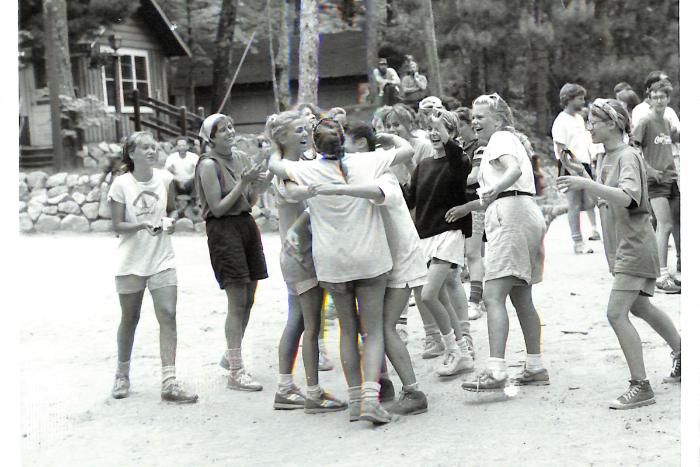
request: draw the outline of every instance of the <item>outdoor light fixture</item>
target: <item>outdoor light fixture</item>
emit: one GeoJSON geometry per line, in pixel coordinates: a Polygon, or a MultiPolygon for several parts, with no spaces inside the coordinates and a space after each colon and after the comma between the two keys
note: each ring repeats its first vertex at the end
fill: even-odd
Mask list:
{"type": "Polygon", "coordinates": [[[119,34],[115,33],[113,33],[109,35],[108,40],[111,47],[115,52],[121,47],[122,43],[122,38],[119,34]]]}

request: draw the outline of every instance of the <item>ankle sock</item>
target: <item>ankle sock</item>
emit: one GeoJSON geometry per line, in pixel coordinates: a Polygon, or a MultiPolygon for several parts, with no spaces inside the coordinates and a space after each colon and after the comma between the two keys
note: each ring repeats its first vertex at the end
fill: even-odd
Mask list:
{"type": "Polygon", "coordinates": [[[361,387],[361,399],[364,401],[377,401],[379,397],[380,384],[373,382],[364,382],[361,387]]]}
{"type": "Polygon", "coordinates": [[[664,268],[660,268],[660,278],[663,278],[669,276],[668,266],[664,268]]]}
{"type": "Polygon", "coordinates": [[[227,357],[229,361],[230,367],[232,369],[240,369],[243,367],[242,356],[241,348],[227,349],[227,357]]]}
{"type": "Polygon", "coordinates": [[[164,385],[168,380],[177,378],[176,377],[176,370],[174,365],[171,365],[167,366],[162,366],[162,384],[164,385]]]}
{"type": "Polygon", "coordinates": [[[541,354],[527,354],[526,361],[525,365],[526,369],[535,371],[538,370],[543,369],[542,358],[541,354]]]}
{"type": "Polygon", "coordinates": [[[278,386],[280,390],[286,390],[290,389],[293,385],[293,375],[291,374],[281,374],[281,372],[278,376],[278,386]]]}
{"type": "Polygon", "coordinates": [[[117,370],[116,374],[120,376],[124,376],[128,377],[129,376],[130,368],[130,361],[122,362],[118,361],[117,370]]]}
{"type": "Polygon", "coordinates": [[[482,281],[470,281],[470,292],[469,301],[478,304],[482,300],[483,286],[482,281]]]}
{"type": "Polygon", "coordinates": [[[349,402],[358,402],[361,400],[362,388],[361,386],[358,386],[354,387],[349,387],[348,390],[349,402]]]}
{"type": "Polygon", "coordinates": [[[417,382],[412,384],[406,385],[404,385],[402,389],[405,392],[413,392],[418,391],[418,384],[417,382]]]}
{"type": "Polygon", "coordinates": [[[502,379],[507,376],[506,367],[506,362],[504,358],[489,357],[488,362],[488,368],[496,379],[502,379]]]}
{"type": "Polygon", "coordinates": [[[319,384],[312,386],[307,386],[307,396],[310,398],[317,400],[321,398],[323,392],[319,384]]]}
{"type": "Polygon", "coordinates": [[[454,333],[454,331],[451,331],[447,334],[443,334],[442,336],[442,340],[447,350],[450,351],[458,350],[458,347],[454,333]]]}
{"type": "Polygon", "coordinates": [[[469,351],[468,344],[467,346],[467,341],[462,337],[456,341],[457,344],[459,349],[464,357],[468,357],[470,356],[469,351]]]}

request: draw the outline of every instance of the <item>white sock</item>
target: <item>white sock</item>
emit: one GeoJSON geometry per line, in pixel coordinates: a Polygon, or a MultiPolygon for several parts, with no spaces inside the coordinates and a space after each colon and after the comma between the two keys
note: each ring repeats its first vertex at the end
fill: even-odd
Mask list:
{"type": "Polygon", "coordinates": [[[535,371],[543,368],[542,362],[542,358],[541,354],[527,354],[525,366],[527,369],[535,371]]]}
{"type": "Polygon", "coordinates": [[[669,274],[668,267],[663,267],[661,268],[660,269],[660,277],[663,278],[669,276],[669,274]]]}
{"type": "Polygon", "coordinates": [[[242,356],[241,348],[236,348],[232,349],[227,349],[227,357],[229,361],[230,367],[232,369],[240,369],[243,367],[242,356]]]}
{"type": "Polygon", "coordinates": [[[361,398],[364,400],[378,400],[380,387],[380,383],[370,382],[363,382],[361,389],[361,398]]]}
{"type": "Polygon", "coordinates": [[[310,398],[318,400],[321,396],[322,394],[322,390],[318,384],[317,385],[311,386],[307,386],[307,396],[310,398]]]}
{"type": "Polygon", "coordinates": [[[349,387],[348,389],[349,401],[352,402],[359,402],[361,399],[361,394],[362,388],[361,386],[358,386],[354,387],[349,387]]]}
{"type": "Polygon", "coordinates": [[[454,333],[454,331],[451,331],[447,334],[443,334],[442,337],[443,342],[445,346],[448,351],[453,351],[458,350],[458,347],[454,333]]]}
{"type": "Polygon", "coordinates": [[[292,387],[293,383],[293,375],[291,374],[279,374],[278,377],[278,385],[279,389],[289,389],[292,387]]]}
{"type": "Polygon", "coordinates": [[[406,392],[410,392],[417,391],[418,389],[418,384],[417,382],[412,384],[403,386],[403,391],[406,392]]]}
{"type": "Polygon", "coordinates": [[[506,368],[506,362],[504,358],[489,357],[488,364],[488,368],[496,379],[503,379],[507,375],[506,368]]]}
{"type": "Polygon", "coordinates": [[[457,345],[461,352],[463,357],[470,357],[470,355],[467,340],[464,338],[460,338],[460,339],[456,341],[457,345]]]}
{"type": "Polygon", "coordinates": [[[130,361],[122,362],[118,362],[117,370],[116,374],[120,376],[124,376],[128,377],[129,376],[130,368],[130,361]]]}
{"type": "Polygon", "coordinates": [[[176,375],[175,367],[174,365],[170,365],[168,366],[162,366],[162,384],[164,384],[170,379],[175,379],[176,375]]]}

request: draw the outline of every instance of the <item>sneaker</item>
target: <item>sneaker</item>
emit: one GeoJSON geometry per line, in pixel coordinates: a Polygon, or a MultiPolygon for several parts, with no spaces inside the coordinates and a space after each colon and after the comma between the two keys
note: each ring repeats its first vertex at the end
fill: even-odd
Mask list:
{"type": "Polygon", "coordinates": [[[655,397],[648,380],[639,381],[635,380],[630,380],[630,386],[626,392],[610,403],[609,407],[612,409],[622,410],[635,408],[653,404],[655,403],[655,397]]]}
{"type": "Polygon", "coordinates": [[[231,370],[227,380],[227,387],[234,390],[251,392],[262,391],[262,385],[254,380],[250,374],[248,374],[244,368],[231,370]]]}
{"type": "Polygon", "coordinates": [[[679,273],[677,274],[671,274],[670,276],[673,282],[676,286],[681,287],[681,278],[679,273]]]}
{"type": "Polygon", "coordinates": [[[407,345],[408,341],[408,336],[407,325],[403,324],[397,324],[396,329],[397,332],[401,340],[404,344],[405,345],[407,345]]]}
{"type": "Polygon", "coordinates": [[[399,415],[415,415],[427,412],[428,408],[428,403],[426,395],[421,391],[416,390],[414,391],[401,391],[398,400],[390,409],[391,413],[399,415]]]}
{"type": "Polygon", "coordinates": [[[473,343],[473,339],[470,333],[465,333],[467,334],[463,334],[463,339],[466,341],[467,345],[467,349],[473,361],[474,359],[475,361],[475,352],[473,343]]]}
{"type": "Polygon", "coordinates": [[[483,301],[478,303],[469,301],[468,304],[468,320],[477,320],[482,316],[484,309],[483,301]]]}
{"type": "MultiPolygon", "coordinates": [[[[304,412],[308,414],[316,414],[321,413],[341,411],[348,408],[348,404],[341,400],[336,398],[327,392],[323,391],[319,399],[311,397],[307,397],[304,402],[304,412]]],[[[354,421],[359,419],[359,402],[358,404],[358,410],[357,417],[354,421]]]]}
{"type": "Polygon", "coordinates": [[[330,371],[334,369],[334,365],[328,356],[326,350],[323,348],[319,348],[319,360],[318,367],[319,371],[330,371]]]}
{"type": "Polygon", "coordinates": [[[681,352],[677,353],[673,352],[671,353],[673,360],[673,364],[671,372],[669,376],[663,378],[663,383],[677,383],[681,382],[681,352]]]}
{"type": "Polygon", "coordinates": [[[198,399],[198,395],[194,393],[190,393],[184,390],[181,383],[173,377],[163,384],[161,392],[161,398],[163,401],[179,403],[195,403],[198,399]]]}
{"type": "Polygon", "coordinates": [[[369,421],[376,425],[386,424],[392,421],[392,416],[387,410],[383,408],[378,400],[372,400],[362,399],[360,407],[361,407],[359,420],[369,421]]]}
{"type": "Polygon", "coordinates": [[[425,343],[424,350],[422,356],[423,359],[429,359],[438,357],[444,353],[445,347],[439,335],[434,337],[425,337],[425,343]]]}
{"type": "Polygon", "coordinates": [[[524,367],[522,372],[521,372],[513,378],[513,382],[515,386],[523,386],[527,385],[534,386],[538,386],[549,385],[550,383],[549,377],[547,369],[543,368],[536,370],[532,371],[524,367]]]}
{"type": "Polygon", "coordinates": [[[380,387],[379,394],[379,398],[380,402],[384,402],[393,401],[395,397],[395,393],[394,386],[390,378],[384,378],[380,377],[379,381],[380,387]]]}
{"type": "Polygon", "coordinates": [[[681,290],[680,286],[676,285],[670,275],[660,278],[656,283],[656,291],[660,293],[669,294],[680,294],[681,290]]]}
{"type": "Polygon", "coordinates": [[[496,391],[505,389],[508,379],[507,373],[501,380],[494,377],[492,371],[488,369],[486,369],[479,374],[474,380],[462,382],[462,389],[469,391],[479,392],[484,391],[496,391]]]}
{"type": "Polygon", "coordinates": [[[470,355],[465,356],[458,350],[447,353],[441,365],[437,371],[438,376],[443,377],[448,377],[457,375],[466,372],[474,370],[474,362],[470,355]]]}
{"type": "Polygon", "coordinates": [[[296,385],[292,384],[290,388],[282,391],[278,390],[275,395],[273,406],[274,410],[288,410],[301,409],[305,408],[305,403],[306,399],[300,389],[296,385]]]}
{"type": "Polygon", "coordinates": [[[129,393],[130,385],[130,381],[128,376],[116,375],[112,391],[112,397],[116,399],[120,399],[128,397],[129,393]]]}
{"type": "Polygon", "coordinates": [[[601,239],[601,237],[598,231],[596,230],[594,230],[592,234],[589,238],[588,240],[591,241],[600,241],[601,239]]]}
{"type": "Polygon", "coordinates": [[[348,403],[349,413],[349,421],[352,422],[358,421],[360,419],[361,411],[361,401],[360,400],[356,401],[351,401],[348,403]]]}
{"type": "Polygon", "coordinates": [[[576,255],[585,254],[591,254],[595,251],[584,242],[580,241],[581,242],[575,242],[574,248],[574,252],[576,255]]]}

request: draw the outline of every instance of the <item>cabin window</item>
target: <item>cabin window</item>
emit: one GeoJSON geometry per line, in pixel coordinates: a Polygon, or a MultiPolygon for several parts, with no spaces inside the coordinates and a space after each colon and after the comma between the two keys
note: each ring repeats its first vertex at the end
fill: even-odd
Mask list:
{"type": "MultiPolygon", "coordinates": [[[[125,48],[118,49],[119,61],[119,65],[117,71],[121,80],[121,84],[120,103],[124,112],[133,112],[133,107],[131,103],[131,94],[134,89],[138,89],[142,98],[149,97],[151,93],[148,62],[148,53],[144,50],[140,50],[125,48]]],[[[115,70],[114,61],[109,61],[103,68],[103,82],[105,102],[110,109],[114,110],[115,88],[115,70]]],[[[111,48],[103,46],[101,51],[109,53],[113,51],[111,48]]]]}

